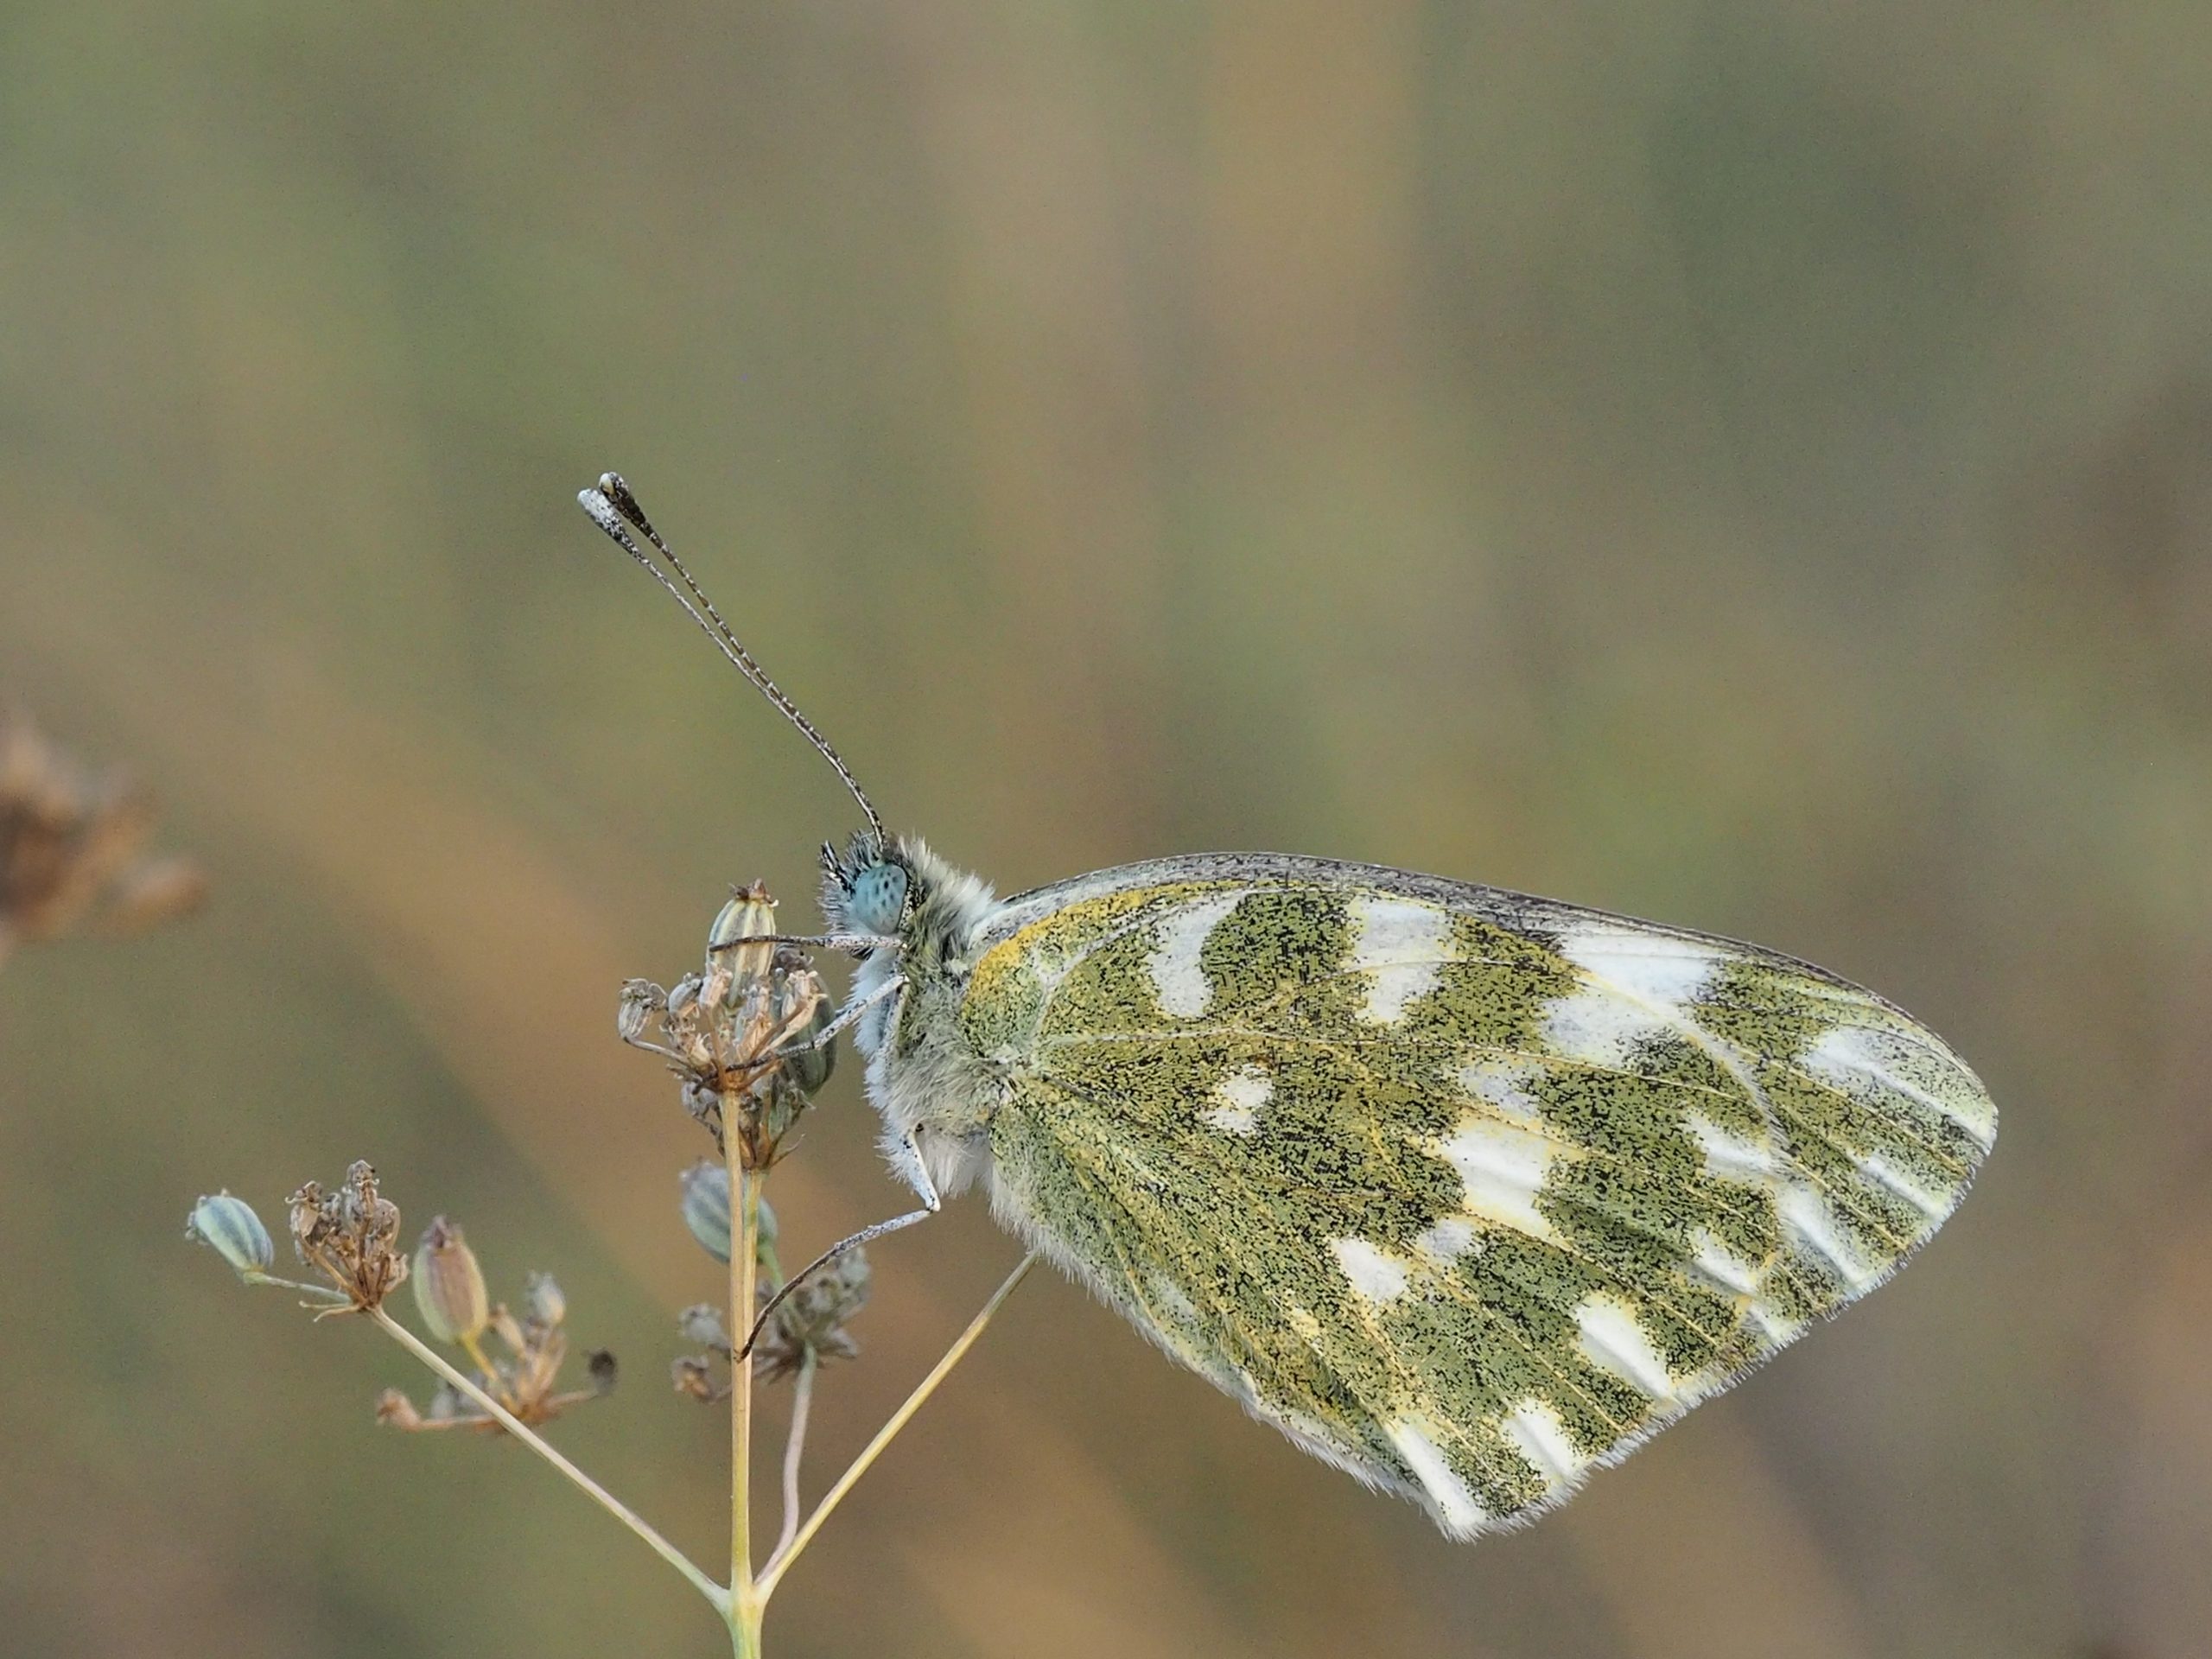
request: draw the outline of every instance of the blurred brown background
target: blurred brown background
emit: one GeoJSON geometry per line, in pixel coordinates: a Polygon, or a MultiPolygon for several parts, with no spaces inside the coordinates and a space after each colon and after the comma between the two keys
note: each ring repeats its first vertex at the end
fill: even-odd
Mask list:
{"type": "MultiPolygon", "coordinates": [[[[778,5],[32,2],[0,15],[1,686],[77,750],[133,766],[214,882],[203,915],[142,940],[26,951],[0,988],[0,1650],[29,1656],[712,1655],[726,1641],[671,1573],[512,1446],[379,1433],[368,1402],[411,1366],[359,1324],[310,1325],[178,1238],[192,1197],[228,1184],[276,1219],[292,1185],[371,1155],[409,1218],[461,1217],[501,1293],[556,1268],[578,1339],[624,1356],[621,1395],[557,1427],[560,1442],[703,1558],[721,1549],[723,1423],[663,1389],[674,1311],[716,1287],[674,1216],[675,1173],[698,1148],[661,1073],[613,1038],[619,981],[683,970],[728,881],[764,875],[809,920],[813,844],[854,822],[836,781],[577,513],[574,491],[617,465],[887,810],[1007,890],[1174,849],[1257,846],[1380,859],[1760,938],[1869,982],[1930,1020],[1984,1071],[2006,1116],[1981,1188],[1905,1276],[1525,1534],[1461,1548],[1258,1427],[1058,1281],[1033,1284],[794,1574],[771,1619],[772,1653],[801,1656],[2190,1656],[2212,1650],[2212,21],[2199,4],[1055,3],[843,0],[778,5]]],[[[880,1249],[864,1361],[824,1380],[813,1465],[818,1491],[1014,1257],[975,1203],[880,1249]]],[[[786,1230],[815,1241],[899,1208],[849,1065],[780,1188],[786,1230]]]]}

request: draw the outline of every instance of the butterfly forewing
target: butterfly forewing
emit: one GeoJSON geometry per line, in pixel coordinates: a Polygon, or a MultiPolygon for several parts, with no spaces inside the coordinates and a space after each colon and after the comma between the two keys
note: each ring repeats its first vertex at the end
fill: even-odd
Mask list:
{"type": "Polygon", "coordinates": [[[1001,1207],[1167,1350],[1319,1455],[1421,1502],[1457,1535],[1527,1519],[1567,1495],[1589,1465],[1615,1457],[1891,1273],[1950,1212],[1994,1136],[1995,1116],[1977,1079],[1937,1038],[1883,1001],[1808,966],[1753,948],[1475,887],[1320,861],[1230,855],[1131,867],[1007,902],[984,933],[961,1009],[966,1036],[1007,1080],[988,1130],[1001,1207]]]}

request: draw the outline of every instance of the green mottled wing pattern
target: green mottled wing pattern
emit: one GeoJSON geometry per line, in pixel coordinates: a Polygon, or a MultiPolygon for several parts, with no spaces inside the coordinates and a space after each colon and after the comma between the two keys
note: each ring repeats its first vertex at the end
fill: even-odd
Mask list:
{"type": "Polygon", "coordinates": [[[1891,1274],[1949,1214],[1995,1137],[1995,1114],[1977,1079],[1936,1036],[1882,1000],[1809,966],[1758,949],[1499,892],[1366,867],[1252,855],[1135,866],[1008,902],[986,930],[961,1008],[964,1035],[1007,1079],[988,1131],[1001,1211],[1171,1352],[1313,1452],[1421,1503],[1455,1536],[1527,1520],[1569,1494],[1589,1466],[1612,1459],[1891,1274]]]}

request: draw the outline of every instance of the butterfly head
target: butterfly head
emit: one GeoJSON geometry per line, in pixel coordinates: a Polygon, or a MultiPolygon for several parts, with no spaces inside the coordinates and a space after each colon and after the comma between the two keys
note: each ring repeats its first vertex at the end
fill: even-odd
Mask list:
{"type": "Polygon", "coordinates": [[[822,849],[823,883],[821,908],[833,931],[893,936],[901,933],[920,897],[911,861],[899,843],[869,830],[855,834],[842,850],[826,842],[822,849]]]}
{"type": "Polygon", "coordinates": [[[822,910],[830,931],[899,938],[906,968],[957,959],[993,901],[988,886],[945,861],[914,836],[883,836],[867,830],[854,836],[842,849],[826,842],[823,849],[822,910]]]}

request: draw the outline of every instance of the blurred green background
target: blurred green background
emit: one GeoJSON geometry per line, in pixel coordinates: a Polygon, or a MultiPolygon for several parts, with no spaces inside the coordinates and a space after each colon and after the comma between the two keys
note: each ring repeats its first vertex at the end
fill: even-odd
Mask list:
{"type": "MultiPolygon", "coordinates": [[[[813,845],[855,819],[835,780],[575,511],[574,491],[617,466],[887,810],[1009,891],[1141,855],[1249,845],[1387,861],[1758,938],[1864,979],[1923,1015],[1979,1065],[2006,1115],[1980,1188],[1911,1272],[1526,1533],[1466,1547],[1292,1450],[1058,1280],[1033,1281],[791,1577],[770,1623],[779,1656],[2201,1656],[2212,1611],[2212,18],[2194,4],[1090,3],[543,4],[29,0],[0,14],[0,687],[76,750],[133,767],[214,881],[202,915],[144,939],[26,951],[0,982],[0,1651],[30,1656],[712,1655],[725,1639],[671,1573],[512,1446],[380,1433],[369,1401],[412,1367],[359,1323],[316,1325],[178,1239],[192,1197],[227,1184],[278,1220],[286,1192],[370,1155],[415,1229],[439,1211],[463,1219],[501,1294],[557,1269],[578,1342],[620,1351],[623,1391],[557,1427],[559,1442],[703,1558],[722,1548],[723,1422],[664,1390],[674,1311],[716,1287],[674,1216],[675,1171],[701,1148],[661,1072],[614,1040],[617,984],[683,971],[728,882],[762,875],[809,921],[813,845]]],[[[1015,1256],[976,1202],[880,1249],[864,1359],[824,1380],[812,1467],[818,1484],[880,1419],[1015,1256]]],[[[786,1232],[812,1242],[899,1208],[849,1065],[779,1187],[786,1232]]]]}

